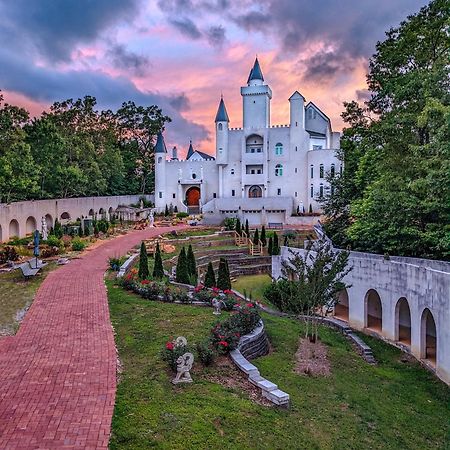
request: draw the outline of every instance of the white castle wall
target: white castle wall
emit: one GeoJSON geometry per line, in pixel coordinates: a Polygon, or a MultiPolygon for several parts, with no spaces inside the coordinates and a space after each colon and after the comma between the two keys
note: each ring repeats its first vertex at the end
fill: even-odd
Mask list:
{"type": "MultiPolygon", "coordinates": [[[[367,325],[368,295],[369,290],[375,290],[381,299],[382,309],[382,329],[378,332],[382,337],[395,342],[398,337],[399,316],[397,306],[400,299],[405,298],[409,305],[411,317],[411,339],[410,352],[417,358],[421,360],[424,356],[425,335],[424,330],[424,311],[428,310],[432,313],[436,326],[437,351],[436,366],[436,374],[449,385],[450,383],[450,263],[446,262],[412,258],[392,257],[387,261],[383,256],[368,253],[350,252],[349,264],[353,268],[345,280],[351,287],[347,290],[349,302],[349,325],[357,329],[364,329],[367,325]]],[[[290,251],[304,253],[301,249],[282,247],[280,256],[272,257],[272,276],[278,278],[281,274],[281,262],[290,257],[290,251]]]]}

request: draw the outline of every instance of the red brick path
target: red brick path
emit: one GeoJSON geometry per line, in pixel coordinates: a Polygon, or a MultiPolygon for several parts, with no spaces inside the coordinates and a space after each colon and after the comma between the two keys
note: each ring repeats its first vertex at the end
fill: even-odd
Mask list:
{"type": "Polygon", "coordinates": [[[41,286],[16,336],[0,339],[0,449],[31,449],[64,448],[107,449],[116,391],[116,353],[103,277],[109,256],[120,256],[143,239],[168,231],[173,228],[153,228],[134,232],[107,242],[88,252],[80,260],[73,260],[67,265],[49,274],[41,286]]]}

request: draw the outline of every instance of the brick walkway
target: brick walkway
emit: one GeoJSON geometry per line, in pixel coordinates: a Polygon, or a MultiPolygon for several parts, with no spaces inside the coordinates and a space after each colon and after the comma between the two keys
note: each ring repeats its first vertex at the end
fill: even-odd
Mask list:
{"type": "Polygon", "coordinates": [[[0,339],[0,449],[35,449],[60,448],[107,449],[116,391],[116,353],[103,277],[109,256],[120,256],[143,239],[168,231],[173,228],[153,228],[134,232],[107,242],[57,270],[50,273],[41,286],[16,336],[0,339]]]}

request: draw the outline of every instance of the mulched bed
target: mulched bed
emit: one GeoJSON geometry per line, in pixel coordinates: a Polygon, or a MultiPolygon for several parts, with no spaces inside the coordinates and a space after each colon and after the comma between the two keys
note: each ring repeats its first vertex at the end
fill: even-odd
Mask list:
{"type": "Polygon", "coordinates": [[[295,359],[296,363],[294,369],[295,372],[302,375],[317,376],[327,376],[331,374],[329,359],[328,361],[327,349],[326,345],[319,341],[312,343],[308,338],[300,338],[299,343],[299,347],[295,355],[295,359]]]}

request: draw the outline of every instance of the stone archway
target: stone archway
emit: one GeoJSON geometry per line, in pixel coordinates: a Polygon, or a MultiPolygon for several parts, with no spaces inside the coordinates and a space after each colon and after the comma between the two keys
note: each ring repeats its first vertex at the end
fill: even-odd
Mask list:
{"type": "Polygon", "coordinates": [[[349,318],[349,299],[347,289],[344,289],[339,292],[338,297],[338,302],[335,306],[334,315],[335,317],[348,322],[349,318]]]}
{"type": "Polygon", "coordinates": [[[248,195],[249,198],[261,198],[262,196],[262,189],[260,186],[254,185],[249,188],[248,195]]]}
{"type": "Polygon", "coordinates": [[[367,293],[365,299],[365,327],[374,331],[378,333],[382,333],[382,305],[380,297],[377,291],[371,288],[367,293]]]}
{"type": "Polygon", "coordinates": [[[45,220],[47,228],[47,230],[49,230],[54,227],[53,218],[50,214],[46,214],[45,216],[45,220]]]}
{"type": "Polygon", "coordinates": [[[69,213],[67,212],[63,212],[60,217],[62,221],[63,220],[69,221],[71,217],[69,213]]]}
{"type": "Polygon", "coordinates": [[[186,194],[186,203],[188,207],[199,207],[200,203],[200,188],[195,186],[194,186],[187,189],[186,194]]]}
{"type": "Polygon", "coordinates": [[[26,221],[25,227],[26,235],[29,235],[34,233],[34,232],[37,228],[37,224],[36,220],[33,216],[29,216],[26,221]]]}
{"type": "Polygon", "coordinates": [[[433,315],[429,309],[425,308],[422,314],[421,321],[421,358],[426,360],[432,364],[432,365],[436,365],[437,357],[437,333],[436,324],[433,315]]]}
{"type": "Polygon", "coordinates": [[[88,216],[93,217],[95,214],[94,210],[91,208],[89,211],[88,216]]]}
{"type": "Polygon", "coordinates": [[[401,297],[397,302],[395,309],[395,340],[400,342],[408,346],[412,345],[411,344],[411,317],[410,308],[407,300],[405,297],[401,297]]]}
{"type": "Polygon", "coordinates": [[[20,235],[20,229],[18,221],[16,219],[12,219],[10,222],[9,227],[9,239],[11,239],[13,237],[19,237],[20,235]]]}

